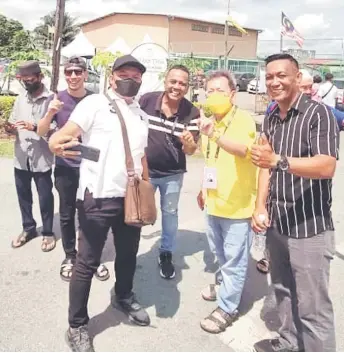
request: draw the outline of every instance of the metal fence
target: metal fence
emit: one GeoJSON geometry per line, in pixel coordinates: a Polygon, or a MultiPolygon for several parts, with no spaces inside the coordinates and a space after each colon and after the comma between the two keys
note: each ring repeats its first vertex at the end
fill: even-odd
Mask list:
{"type": "Polygon", "coordinates": [[[226,69],[231,71],[235,73],[252,73],[256,74],[258,72],[261,61],[259,60],[250,60],[229,58],[226,60],[222,57],[212,57],[196,55],[186,55],[170,54],[170,60],[187,59],[196,59],[200,62],[203,63],[202,67],[205,72],[212,70],[226,69]]]}
{"type": "MultiPolygon", "coordinates": [[[[313,73],[323,76],[328,72],[333,73],[335,77],[344,77],[344,38],[309,38],[304,40],[302,49],[291,39],[284,37],[282,44],[282,51],[293,55],[299,62],[301,67],[307,69],[313,73]]],[[[258,40],[258,56],[264,58],[272,54],[279,53],[281,49],[281,44],[279,39],[274,40],[258,40]]]]}

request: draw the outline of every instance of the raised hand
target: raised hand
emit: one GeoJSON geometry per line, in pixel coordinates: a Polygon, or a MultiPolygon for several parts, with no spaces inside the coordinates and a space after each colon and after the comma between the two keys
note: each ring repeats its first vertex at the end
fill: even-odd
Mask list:
{"type": "Polygon", "coordinates": [[[50,113],[55,114],[63,108],[64,103],[59,100],[58,97],[58,95],[55,91],[53,100],[49,103],[48,110],[50,113]]]}

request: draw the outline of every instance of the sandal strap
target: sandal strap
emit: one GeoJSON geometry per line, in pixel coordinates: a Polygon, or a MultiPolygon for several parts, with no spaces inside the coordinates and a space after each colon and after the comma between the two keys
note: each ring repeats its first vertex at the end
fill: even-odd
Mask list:
{"type": "MultiPolygon", "coordinates": [[[[231,315],[226,312],[219,307],[218,307],[211,313],[210,317],[211,316],[215,317],[213,315],[215,312],[219,314],[221,317],[222,318],[226,321],[227,325],[226,327],[227,327],[233,323],[237,318],[237,312],[236,312],[231,315]]],[[[216,317],[215,318],[216,320],[216,317]]]]}
{"type": "Polygon", "coordinates": [[[49,242],[53,242],[56,241],[56,236],[54,235],[48,235],[50,236],[45,235],[44,237],[43,235],[43,241],[47,241],[52,240],[49,242]]]}
{"type": "Polygon", "coordinates": [[[67,259],[64,259],[61,265],[61,266],[64,265],[69,264],[74,265],[75,259],[69,258],[65,258],[67,259]]]}
{"type": "Polygon", "coordinates": [[[97,269],[97,271],[98,275],[104,272],[108,273],[109,271],[107,267],[103,264],[100,264],[97,269]]]}
{"type": "Polygon", "coordinates": [[[209,287],[209,292],[211,297],[216,296],[217,294],[215,287],[216,289],[216,285],[214,284],[210,284],[209,287]]]}
{"type": "MultiPolygon", "coordinates": [[[[215,312],[219,313],[216,308],[206,319],[211,321],[216,324],[218,328],[222,331],[225,331],[228,326],[230,326],[230,322],[228,322],[224,317],[225,322],[222,321],[216,317],[214,315],[215,312]]],[[[222,315],[221,316],[222,318],[222,315]]]]}
{"type": "Polygon", "coordinates": [[[60,269],[61,274],[63,272],[69,272],[73,270],[73,265],[69,264],[65,264],[67,265],[62,265],[60,269]]]}

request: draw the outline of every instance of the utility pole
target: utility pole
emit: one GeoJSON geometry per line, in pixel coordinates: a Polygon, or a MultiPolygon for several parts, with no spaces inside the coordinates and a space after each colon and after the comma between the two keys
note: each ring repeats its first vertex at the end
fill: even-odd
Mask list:
{"type": "Polygon", "coordinates": [[[228,58],[228,36],[229,28],[228,23],[230,12],[230,0],[228,0],[227,19],[226,17],[225,26],[225,45],[224,62],[225,70],[227,70],[228,58]]]}
{"type": "Polygon", "coordinates": [[[56,8],[55,21],[55,30],[53,47],[52,68],[52,76],[50,90],[56,93],[59,79],[60,63],[60,59],[62,43],[62,35],[64,22],[65,6],[65,0],[57,0],[56,8]]]}

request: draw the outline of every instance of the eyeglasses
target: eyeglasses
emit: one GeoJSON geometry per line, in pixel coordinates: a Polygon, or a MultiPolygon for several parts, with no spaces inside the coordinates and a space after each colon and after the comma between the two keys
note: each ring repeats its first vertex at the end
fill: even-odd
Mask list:
{"type": "Polygon", "coordinates": [[[68,76],[72,76],[73,72],[76,76],[80,76],[82,75],[84,71],[81,69],[73,69],[71,70],[65,70],[65,75],[68,76]]]}

